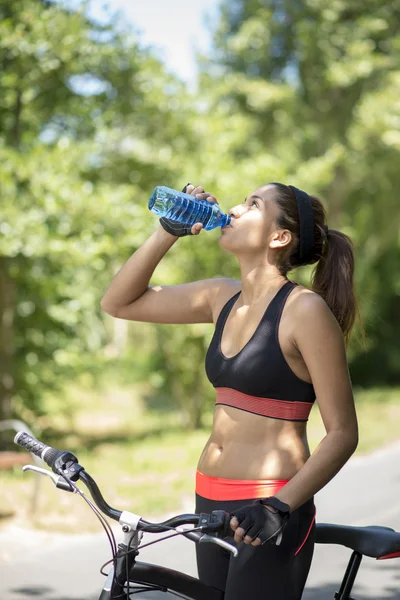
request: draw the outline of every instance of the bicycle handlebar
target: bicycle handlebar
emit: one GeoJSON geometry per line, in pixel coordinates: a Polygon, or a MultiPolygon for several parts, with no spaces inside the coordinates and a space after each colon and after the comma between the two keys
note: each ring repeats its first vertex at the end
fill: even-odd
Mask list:
{"type": "MultiPolygon", "coordinates": [[[[79,479],[85,484],[98,508],[109,518],[119,521],[122,511],[112,508],[104,499],[95,481],[78,462],[77,457],[68,451],[58,450],[44,444],[26,432],[21,431],[16,434],[13,442],[42,459],[57,475],[63,475],[66,479],[74,481],[79,479]]],[[[194,514],[182,514],[171,518],[161,523],[153,523],[140,519],[137,524],[137,529],[144,532],[155,533],[165,532],[166,528],[175,528],[182,525],[190,524],[197,525],[199,521],[200,515],[194,514]]],[[[203,526],[203,534],[191,533],[189,529],[184,535],[197,542],[205,532],[220,533],[223,538],[231,531],[229,526],[230,514],[223,511],[214,511],[207,520],[207,525],[203,526]]],[[[61,476],[55,486],[66,489],[64,480],[61,476]]]]}
{"type": "Polygon", "coordinates": [[[27,450],[31,453],[42,459],[53,470],[54,465],[56,458],[63,453],[46,445],[35,438],[31,435],[25,432],[21,431],[15,435],[14,439],[14,443],[27,450]]]}

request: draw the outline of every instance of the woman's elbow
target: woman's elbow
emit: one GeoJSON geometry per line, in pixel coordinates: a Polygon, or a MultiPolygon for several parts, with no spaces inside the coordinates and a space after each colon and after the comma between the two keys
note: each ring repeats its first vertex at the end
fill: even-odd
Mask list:
{"type": "Polygon", "coordinates": [[[344,433],[344,445],[347,449],[350,457],[356,450],[358,446],[359,440],[358,427],[355,431],[353,430],[344,433]]]}
{"type": "Polygon", "coordinates": [[[337,446],[341,448],[344,453],[348,454],[348,458],[354,453],[358,446],[359,438],[358,433],[358,429],[333,429],[332,432],[335,432],[336,442],[337,446]]]}

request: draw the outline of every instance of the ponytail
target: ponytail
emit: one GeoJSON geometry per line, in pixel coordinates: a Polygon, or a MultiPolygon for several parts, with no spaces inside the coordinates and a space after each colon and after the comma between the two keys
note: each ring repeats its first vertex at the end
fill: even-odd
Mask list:
{"type": "Polygon", "coordinates": [[[355,293],[354,284],[354,256],[352,240],[342,232],[335,230],[323,231],[326,238],[323,249],[312,275],[312,290],[321,296],[325,301],[336,318],[342,330],[347,348],[349,343],[351,332],[357,316],[360,317],[358,304],[355,293]]]}
{"type": "Polygon", "coordinates": [[[278,227],[292,232],[293,242],[279,257],[278,270],[284,275],[294,268],[308,264],[316,264],[312,277],[312,290],[323,298],[337,320],[342,330],[344,336],[346,347],[348,347],[352,330],[357,316],[359,320],[362,340],[365,341],[365,334],[354,289],[354,256],[352,240],[345,234],[336,230],[328,229],[326,225],[326,213],[323,205],[317,197],[309,195],[312,205],[314,225],[314,250],[311,256],[307,258],[307,263],[300,262],[298,249],[299,245],[299,213],[295,195],[289,187],[280,183],[272,182],[276,189],[275,201],[281,210],[276,220],[278,227]]]}

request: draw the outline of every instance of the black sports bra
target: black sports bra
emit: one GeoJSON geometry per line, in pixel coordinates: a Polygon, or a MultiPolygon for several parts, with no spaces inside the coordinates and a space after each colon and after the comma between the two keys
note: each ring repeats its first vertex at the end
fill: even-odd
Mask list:
{"type": "Polygon", "coordinates": [[[221,340],[224,327],[229,314],[241,291],[231,297],[222,309],[218,317],[214,334],[205,358],[205,366],[207,377],[216,390],[216,404],[223,404],[257,414],[273,418],[296,421],[307,421],[310,410],[315,400],[315,394],[313,385],[301,379],[292,371],[283,355],[278,338],[278,328],[284,306],[289,295],[297,284],[288,280],[279,290],[269,304],[259,324],[251,338],[237,354],[229,358],[223,355],[221,349],[221,340]]]}

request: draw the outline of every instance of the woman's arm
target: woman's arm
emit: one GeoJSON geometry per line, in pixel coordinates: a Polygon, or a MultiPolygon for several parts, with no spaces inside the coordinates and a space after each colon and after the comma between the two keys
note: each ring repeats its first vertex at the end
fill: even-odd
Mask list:
{"type": "MultiPolygon", "coordinates": [[[[116,318],[138,321],[143,321],[161,323],[212,323],[214,297],[225,280],[218,278],[171,286],[149,286],[149,282],[158,264],[179,237],[169,233],[160,225],[156,231],[138,248],[117,273],[105,293],[100,304],[103,311],[116,318]]],[[[204,187],[188,185],[184,187],[188,193],[199,198],[218,203],[215,197],[204,191],[204,187]]],[[[192,226],[191,231],[193,235],[198,235],[203,227],[202,223],[197,223],[192,226]]]]}
{"type": "Polygon", "coordinates": [[[291,512],[300,506],[327,484],[344,465],[354,452],[358,444],[358,426],[352,389],[348,368],[343,334],[336,319],[323,299],[314,292],[299,294],[293,305],[295,322],[294,342],[301,354],[310,373],[322,419],[327,433],[305,464],[296,474],[275,496],[291,506],[291,512]]]}
{"type": "Polygon", "coordinates": [[[138,299],[148,288],[148,284],[155,269],[161,260],[167,252],[179,238],[168,233],[160,225],[144,243],[138,248],[121,268],[115,276],[105,293],[101,301],[101,307],[103,311],[112,314],[115,310],[128,305],[138,299]]]}

